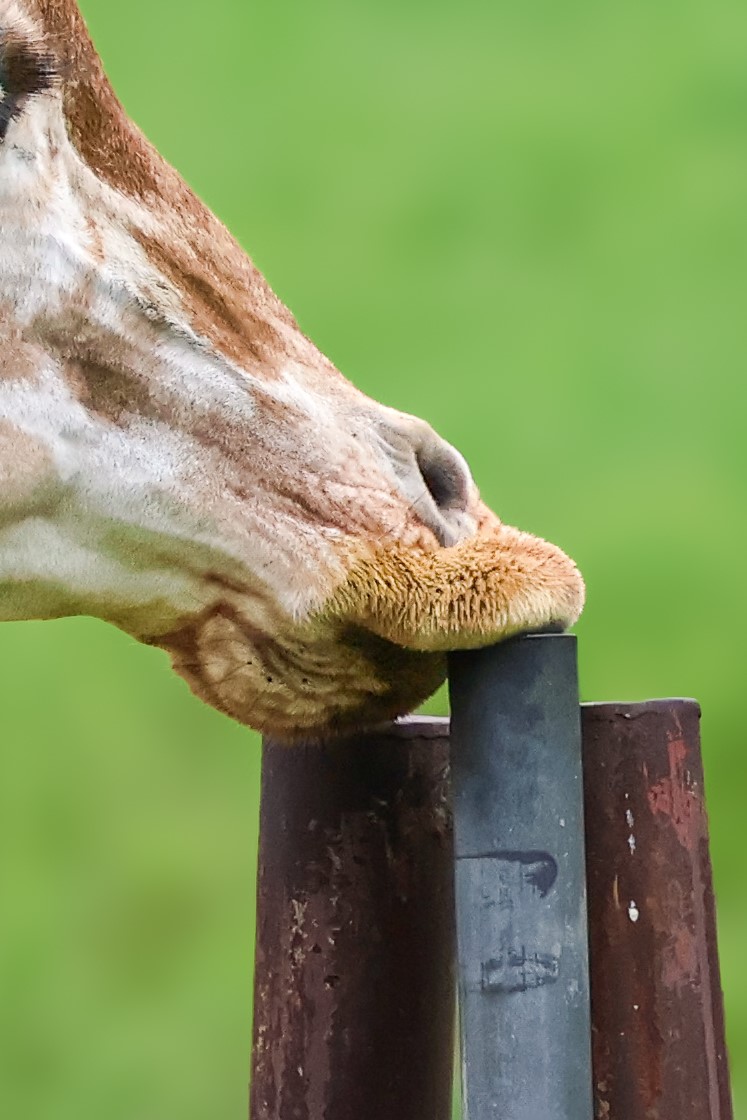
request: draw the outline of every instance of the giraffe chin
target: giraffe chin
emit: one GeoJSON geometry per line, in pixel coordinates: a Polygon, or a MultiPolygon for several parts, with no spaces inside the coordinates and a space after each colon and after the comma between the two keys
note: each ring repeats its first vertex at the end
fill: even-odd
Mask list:
{"type": "Polygon", "coordinates": [[[287,743],[327,739],[370,727],[409,712],[438,688],[446,676],[446,654],[408,650],[354,624],[318,619],[306,625],[287,623],[284,628],[258,633],[241,606],[223,602],[188,625],[154,642],[171,653],[173,666],[199,698],[243,724],[287,743]]]}
{"type": "Polygon", "coordinates": [[[321,740],[363,729],[411,711],[437,689],[446,676],[446,651],[484,646],[520,633],[554,626],[565,628],[577,620],[583,606],[585,587],[576,566],[560,549],[528,534],[494,523],[489,531],[450,547],[429,551],[393,546],[366,549],[349,569],[347,578],[321,611],[305,621],[270,619],[260,625],[245,596],[227,596],[199,617],[156,643],[171,652],[175,668],[199,697],[239,721],[285,742],[321,740]]]}

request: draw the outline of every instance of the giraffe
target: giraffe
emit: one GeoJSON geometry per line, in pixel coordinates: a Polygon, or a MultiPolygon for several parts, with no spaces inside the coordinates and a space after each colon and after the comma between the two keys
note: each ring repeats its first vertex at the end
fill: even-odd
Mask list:
{"type": "Polygon", "coordinates": [[[377,403],[355,388],[309,340],[234,239],[127,118],[104,73],[75,0],[0,0],[0,620],[45,619],[84,614],[107,620],[144,643],[162,648],[198,697],[243,723],[286,739],[323,737],[399,716],[427,697],[444,679],[446,650],[481,646],[522,631],[574,623],[583,607],[584,584],[575,564],[555,545],[502,523],[482,502],[463,457],[422,420],[377,403]]]}

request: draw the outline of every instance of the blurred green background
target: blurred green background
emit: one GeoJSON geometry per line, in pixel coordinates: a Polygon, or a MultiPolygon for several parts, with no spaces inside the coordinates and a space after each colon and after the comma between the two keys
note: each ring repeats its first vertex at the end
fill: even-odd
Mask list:
{"type": "MultiPolygon", "coordinates": [[[[624,6],[533,0],[519,4],[315,0],[211,0],[83,0],[82,6],[120,96],[133,116],[239,237],[305,328],[360,387],[390,404],[422,414],[466,453],[487,499],[508,520],[560,542],[577,558],[589,582],[588,608],[578,629],[584,699],[693,694],[701,700],[728,1023],[738,1117],[747,1119],[747,894],[745,890],[747,755],[744,749],[745,483],[747,188],[747,11],[742,0],[628,0],[624,6]]],[[[259,752],[257,738],[194,700],[161,655],[92,620],[1,626],[0,886],[0,1112],[27,1120],[238,1120],[246,1114],[259,752]]]]}

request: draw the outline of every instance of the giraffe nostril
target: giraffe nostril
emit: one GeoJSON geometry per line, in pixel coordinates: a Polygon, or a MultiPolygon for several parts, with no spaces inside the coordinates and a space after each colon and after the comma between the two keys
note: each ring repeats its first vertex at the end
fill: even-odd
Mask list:
{"type": "Polygon", "coordinates": [[[439,511],[465,510],[469,504],[472,484],[471,476],[464,460],[451,446],[440,441],[436,445],[419,448],[416,453],[417,465],[426,488],[439,511]]]}
{"type": "Polygon", "coordinates": [[[432,430],[427,429],[414,446],[416,470],[419,474],[420,496],[414,503],[415,508],[425,523],[429,525],[442,545],[451,545],[474,532],[475,527],[470,511],[475,493],[474,483],[466,462],[456,449],[436,435],[432,430]]]}
{"type": "Polygon", "coordinates": [[[414,417],[387,410],[385,422],[379,421],[378,432],[391,468],[395,473],[400,491],[422,523],[431,530],[441,545],[450,546],[473,534],[477,528],[474,513],[477,494],[470,471],[462,455],[434,431],[426,422],[414,417]]]}

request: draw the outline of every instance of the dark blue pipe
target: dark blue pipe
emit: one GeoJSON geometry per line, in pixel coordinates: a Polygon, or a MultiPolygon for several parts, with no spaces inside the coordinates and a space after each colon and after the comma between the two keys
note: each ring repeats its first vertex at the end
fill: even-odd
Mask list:
{"type": "Polygon", "coordinates": [[[486,650],[454,654],[450,660],[452,770],[455,820],[457,920],[464,1120],[593,1120],[580,722],[575,637],[561,633],[520,637],[486,650]]]}

